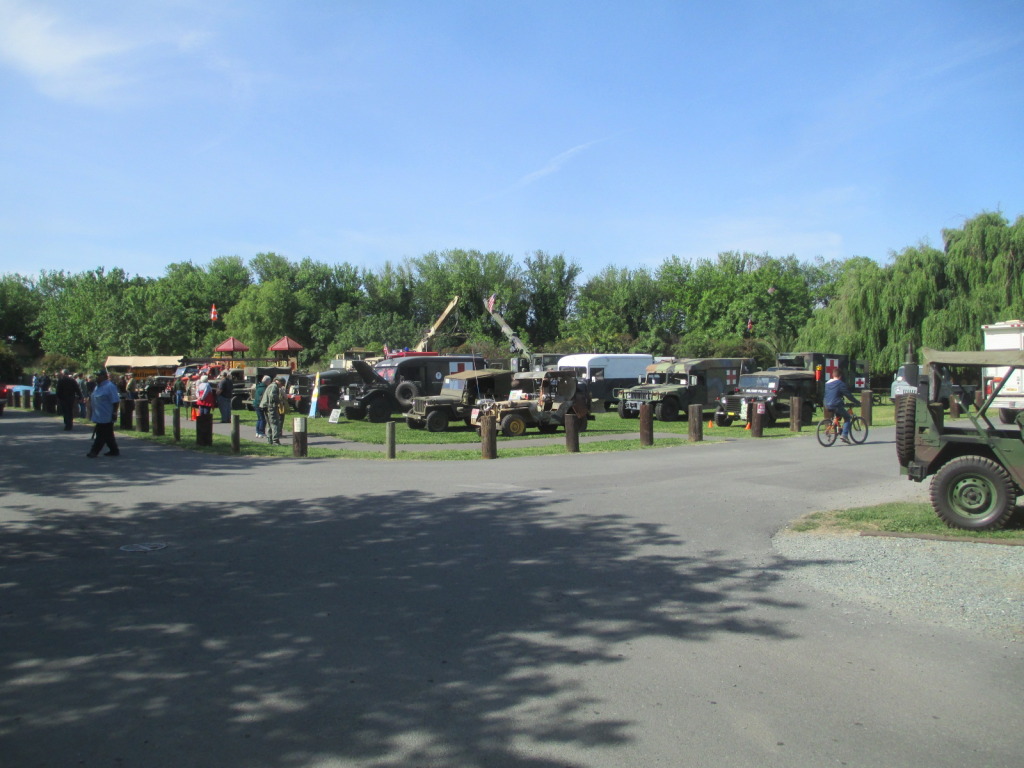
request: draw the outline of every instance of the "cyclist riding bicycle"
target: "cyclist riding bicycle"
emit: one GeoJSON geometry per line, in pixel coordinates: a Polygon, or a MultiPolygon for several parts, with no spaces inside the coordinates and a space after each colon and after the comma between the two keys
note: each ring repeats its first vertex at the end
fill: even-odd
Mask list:
{"type": "Polygon", "coordinates": [[[831,379],[825,384],[824,405],[826,409],[843,418],[844,422],[840,439],[846,443],[851,442],[849,438],[852,418],[851,414],[845,407],[845,402],[848,398],[852,405],[857,405],[857,402],[844,381],[840,377],[840,372],[838,368],[832,370],[831,379]]]}

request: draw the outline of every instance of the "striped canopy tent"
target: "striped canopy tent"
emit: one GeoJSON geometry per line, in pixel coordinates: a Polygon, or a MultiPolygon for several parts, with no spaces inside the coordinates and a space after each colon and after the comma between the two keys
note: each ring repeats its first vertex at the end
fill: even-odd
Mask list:
{"type": "Polygon", "coordinates": [[[235,352],[244,352],[249,351],[250,348],[246,345],[232,336],[220,344],[215,348],[215,352],[220,353],[228,353],[232,358],[235,352]]]}

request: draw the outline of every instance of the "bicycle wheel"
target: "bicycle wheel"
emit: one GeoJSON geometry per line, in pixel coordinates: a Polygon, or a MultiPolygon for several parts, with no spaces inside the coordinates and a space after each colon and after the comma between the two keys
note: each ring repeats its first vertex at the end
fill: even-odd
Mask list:
{"type": "Polygon", "coordinates": [[[852,419],[849,436],[852,442],[858,444],[864,443],[867,438],[869,429],[868,426],[862,417],[857,416],[852,419]]]}
{"type": "Polygon", "coordinates": [[[833,423],[831,419],[827,419],[820,421],[817,427],[817,438],[819,443],[824,447],[829,447],[833,445],[836,439],[836,433],[832,425],[833,423]]]}

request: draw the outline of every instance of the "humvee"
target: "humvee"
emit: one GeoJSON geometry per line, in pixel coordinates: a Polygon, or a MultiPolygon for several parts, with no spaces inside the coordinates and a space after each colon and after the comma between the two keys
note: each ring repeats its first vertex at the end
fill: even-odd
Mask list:
{"type": "Polygon", "coordinates": [[[492,369],[481,369],[455,373],[444,377],[439,396],[414,397],[412,407],[405,415],[407,425],[413,429],[425,429],[431,432],[444,432],[451,421],[463,421],[469,426],[473,409],[479,400],[506,400],[509,396],[513,374],[511,370],[492,369]]]}
{"type": "Polygon", "coordinates": [[[573,412],[579,419],[579,430],[585,430],[590,417],[590,401],[585,384],[578,381],[574,371],[551,370],[523,372],[516,374],[507,400],[479,401],[472,411],[471,424],[479,428],[483,415],[493,413],[502,435],[513,437],[523,435],[528,427],[535,426],[540,432],[548,434],[555,432],[559,426],[564,426],[566,414],[573,412]]]}
{"type": "Polygon", "coordinates": [[[935,393],[941,393],[943,380],[952,369],[980,371],[983,367],[1000,367],[1011,373],[1024,370],[1024,351],[948,352],[924,349],[922,353],[924,360],[915,393],[899,395],[896,400],[896,451],[901,473],[917,483],[931,477],[930,499],[936,514],[950,527],[975,530],[996,529],[1005,526],[1014,513],[1017,498],[1024,487],[1024,442],[1019,421],[1011,425],[995,425],[989,415],[997,415],[998,406],[992,407],[1009,375],[993,386],[977,412],[965,414],[965,419],[946,421],[943,403],[935,393]]]}
{"type": "Polygon", "coordinates": [[[684,358],[665,362],[655,363],[648,366],[643,381],[636,386],[615,390],[618,414],[622,418],[637,418],[641,407],[645,402],[653,406],[655,418],[664,421],[674,421],[679,418],[687,419],[688,406],[698,403],[714,410],[719,397],[735,388],[740,375],[754,370],[754,358],[684,358]]]}

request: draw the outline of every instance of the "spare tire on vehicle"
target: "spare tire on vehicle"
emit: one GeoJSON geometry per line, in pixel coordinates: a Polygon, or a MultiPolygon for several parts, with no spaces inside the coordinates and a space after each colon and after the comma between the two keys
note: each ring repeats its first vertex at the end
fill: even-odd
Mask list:
{"type": "Polygon", "coordinates": [[[916,397],[913,393],[896,396],[894,409],[896,425],[895,437],[897,457],[900,466],[907,467],[914,456],[914,444],[916,425],[916,397]]]}
{"type": "Polygon", "coordinates": [[[420,395],[419,389],[416,383],[412,381],[402,381],[396,387],[394,393],[395,398],[403,409],[407,410],[412,407],[414,398],[420,395]]]}

